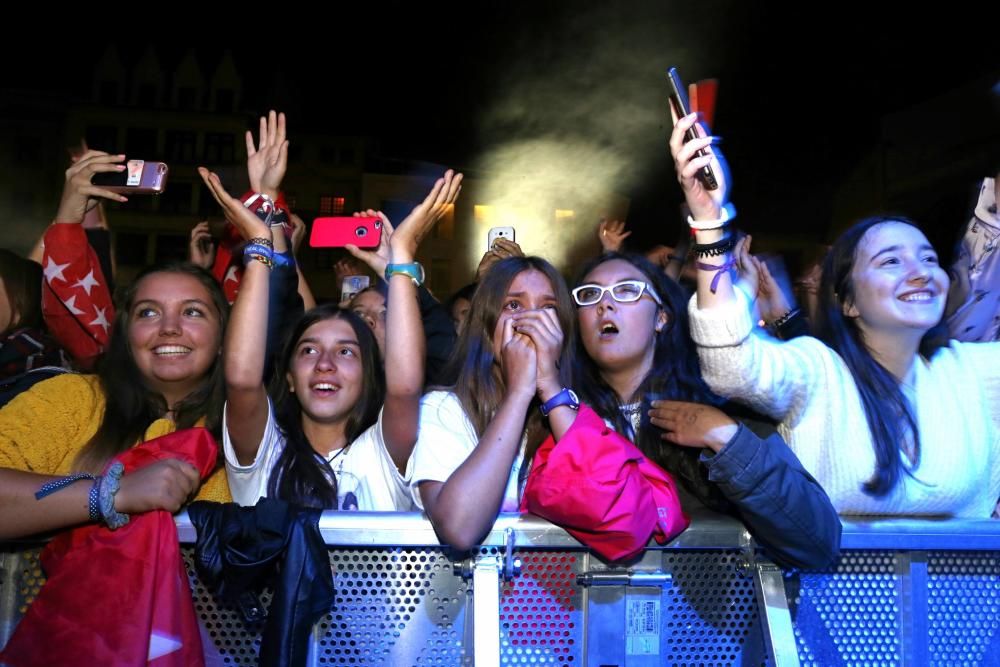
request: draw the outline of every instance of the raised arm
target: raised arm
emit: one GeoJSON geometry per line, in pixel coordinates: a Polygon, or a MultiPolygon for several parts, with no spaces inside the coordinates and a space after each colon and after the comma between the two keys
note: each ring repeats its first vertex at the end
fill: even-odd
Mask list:
{"type": "Polygon", "coordinates": [[[454,203],[461,189],[462,175],[449,170],[435,184],[424,200],[395,228],[383,217],[383,239],[389,238],[377,251],[364,251],[352,245],[346,247],[354,256],[368,264],[378,275],[387,275],[389,290],[387,304],[385,353],[386,391],[383,422],[383,432],[389,453],[400,472],[405,469],[417,437],[419,405],[424,379],[426,344],[420,313],[416,281],[410,274],[414,271],[422,272],[414,258],[420,243],[454,203]]]}
{"type": "Polygon", "coordinates": [[[124,171],[124,155],[111,155],[98,151],[86,151],[66,172],[66,181],[56,217],[44,234],[42,264],[45,277],[42,305],[46,323],[53,336],[70,354],[80,366],[90,369],[103,352],[109,340],[110,324],[114,315],[109,286],[96,252],[89,244],[82,224],[88,212],[102,199],[123,202],[128,200],[123,196],[92,184],[94,174],[124,171]]]}
{"type": "MultiPolygon", "coordinates": [[[[240,465],[248,465],[254,461],[267,423],[268,401],[263,378],[266,352],[270,267],[268,263],[254,258],[266,258],[268,252],[262,251],[248,254],[239,293],[233,308],[225,336],[223,356],[227,396],[225,425],[240,465]]],[[[199,167],[200,175],[224,211],[227,219],[237,227],[245,239],[260,240],[254,245],[267,247],[271,244],[271,230],[258,217],[225,191],[217,175],[199,167]]]]}

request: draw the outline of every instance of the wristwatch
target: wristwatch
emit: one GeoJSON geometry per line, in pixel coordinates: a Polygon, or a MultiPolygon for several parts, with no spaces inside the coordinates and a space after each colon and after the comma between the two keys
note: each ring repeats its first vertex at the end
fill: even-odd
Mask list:
{"type": "Polygon", "coordinates": [[[395,274],[402,274],[411,278],[417,287],[421,286],[424,282],[425,276],[424,270],[422,266],[419,262],[411,262],[413,263],[391,264],[387,264],[385,271],[385,280],[388,283],[391,276],[395,274]]]}
{"type": "Polygon", "coordinates": [[[574,410],[578,410],[580,402],[578,396],[573,390],[564,387],[561,391],[540,406],[541,414],[546,418],[553,409],[562,406],[567,406],[574,410]]]}

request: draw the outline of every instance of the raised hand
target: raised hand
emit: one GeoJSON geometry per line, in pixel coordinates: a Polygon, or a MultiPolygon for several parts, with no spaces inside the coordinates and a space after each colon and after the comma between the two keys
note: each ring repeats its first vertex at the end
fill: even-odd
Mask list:
{"type": "Polygon", "coordinates": [[[121,172],[126,169],[124,154],[112,155],[99,151],[89,150],[82,155],[67,169],[64,188],[55,220],[59,222],[75,223],[82,222],[86,213],[97,204],[99,199],[105,199],[121,202],[129,201],[125,196],[92,184],[92,177],[98,173],[121,172]]]}
{"type": "Polygon", "coordinates": [[[260,117],[259,140],[255,148],[253,133],[248,130],[246,134],[247,160],[247,170],[251,188],[256,192],[267,194],[273,201],[277,199],[281,183],[287,170],[288,148],[289,143],[286,137],[286,121],[284,113],[277,113],[272,110],[267,117],[260,117]]]}

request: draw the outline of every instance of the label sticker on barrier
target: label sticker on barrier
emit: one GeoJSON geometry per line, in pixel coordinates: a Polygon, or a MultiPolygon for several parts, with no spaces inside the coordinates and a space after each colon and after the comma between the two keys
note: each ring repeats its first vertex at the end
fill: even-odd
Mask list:
{"type": "Polygon", "coordinates": [[[660,642],[660,600],[639,599],[637,600],[628,600],[626,610],[626,655],[658,655],[660,642]]]}

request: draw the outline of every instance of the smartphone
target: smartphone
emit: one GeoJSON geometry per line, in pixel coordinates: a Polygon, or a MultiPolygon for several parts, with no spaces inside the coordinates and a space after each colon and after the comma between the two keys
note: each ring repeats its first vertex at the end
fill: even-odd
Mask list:
{"type": "Polygon", "coordinates": [[[353,298],[356,294],[370,286],[370,278],[366,275],[353,275],[344,277],[342,282],[341,303],[353,298]]]}
{"type": "Polygon", "coordinates": [[[116,193],[128,195],[141,194],[161,194],[165,188],[169,171],[167,164],[160,162],[149,162],[142,160],[127,160],[126,169],[121,172],[105,172],[95,174],[92,179],[92,183],[116,193]]]}
{"type": "MultiPolygon", "coordinates": [[[[672,67],[668,72],[668,79],[670,86],[669,101],[678,119],[686,116],[691,113],[685,88],[676,69],[672,67]]],[[[706,165],[698,172],[697,177],[705,188],[709,190],[714,190],[718,188],[718,182],[713,171],[710,166],[706,165]]],[[[699,136],[693,126],[685,135],[685,143],[699,136]]],[[[699,157],[708,155],[707,150],[703,149],[696,152],[699,157]]]]}
{"type": "Polygon", "coordinates": [[[314,219],[309,242],[311,247],[343,247],[349,244],[355,245],[361,248],[375,248],[379,246],[382,232],[381,218],[373,217],[322,217],[314,219]]]}
{"type": "Polygon", "coordinates": [[[491,250],[495,241],[498,239],[502,238],[515,243],[515,230],[513,226],[502,226],[500,227],[494,227],[489,230],[488,237],[487,252],[491,250]]]}

